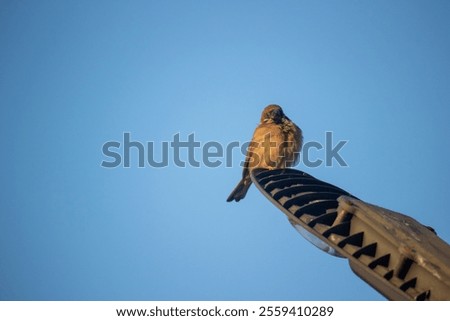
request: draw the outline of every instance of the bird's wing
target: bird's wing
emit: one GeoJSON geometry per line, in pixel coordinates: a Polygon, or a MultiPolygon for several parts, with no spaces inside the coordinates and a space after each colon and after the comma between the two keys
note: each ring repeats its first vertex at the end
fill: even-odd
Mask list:
{"type": "MultiPolygon", "coordinates": [[[[281,131],[278,125],[272,124],[260,124],[255,130],[250,144],[247,149],[247,153],[243,171],[243,178],[249,173],[250,169],[255,168],[262,167],[266,168],[268,167],[265,153],[267,153],[267,151],[263,144],[265,140],[267,135],[271,135],[269,137],[271,143],[276,143],[278,146],[281,136],[281,131]]],[[[270,151],[272,153],[279,154],[275,148],[271,148],[270,151]]],[[[270,159],[276,160],[276,155],[270,159]]]]}
{"type": "Polygon", "coordinates": [[[294,150],[295,154],[294,155],[294,164],[297,164],[299,156],[299,154],[302,148],[303,142],[303,136],[302,131],[298,126],[293,123],[293,134],[294,150]]]}
{"type": "Polygon", "coordinates": [[[246,158],[244,163],[242,177],[245,178],[249,175],[249,166],[250,162],[254,157],[253,153],[255,148],[255,143],[254,139],[257,132],[260,127],[259,125],[255,130],[251,141],[250,142],[249,146],[247,147],[247,151],[246,158]]]}

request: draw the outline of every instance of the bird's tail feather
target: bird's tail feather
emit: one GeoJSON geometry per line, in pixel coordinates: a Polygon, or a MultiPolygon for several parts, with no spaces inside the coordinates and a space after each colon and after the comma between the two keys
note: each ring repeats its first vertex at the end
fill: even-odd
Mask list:
{"type": "Polygon", "coordinates": [[[242,179],[231,193],[227,199],[227,202],[230,202],[234,200],[237,202],[238,202],[245,197],[248,190],[251,185],[251,181],[249,180],[242,179]]]}

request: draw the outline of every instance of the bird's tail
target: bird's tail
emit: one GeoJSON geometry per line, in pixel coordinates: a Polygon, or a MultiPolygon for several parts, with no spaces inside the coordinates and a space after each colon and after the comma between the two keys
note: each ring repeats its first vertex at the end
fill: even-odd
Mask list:
{"type": "Polygon", "coordinates": [[[238,202],[245,197],[248,190],[251,185],[251,180],[247,180],[243,178],[231,193],[227,199],[227,202],[230,202],[234,200],[238,202]]]}

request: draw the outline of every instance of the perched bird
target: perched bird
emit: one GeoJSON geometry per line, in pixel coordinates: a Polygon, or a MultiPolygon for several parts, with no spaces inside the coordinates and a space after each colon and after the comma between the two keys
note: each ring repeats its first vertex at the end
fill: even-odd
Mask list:
{"type": "Polygon", "coordinates": [[[301,129],[290,120],[284,113],[281,107],[277,105],[269,105],[262,112],[260,123],[256,128],[254,132],[253,137],[248,148],[243,170],[242,179],[228,197],[227,202],[235,201],[238,202],[244,198],[251,184],[250,172],[254,169],[258,168],[275,169],[280,169],[294,166],[297,162],[302,145],[303,139],[301,129]]]}

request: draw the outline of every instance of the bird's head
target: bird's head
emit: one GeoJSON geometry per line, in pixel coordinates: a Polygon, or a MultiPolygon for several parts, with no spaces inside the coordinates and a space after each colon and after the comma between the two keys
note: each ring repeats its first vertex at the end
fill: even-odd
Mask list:
{"type": "Polygon", "coordinates": [[[263,111],[261,117],[261,122],[264,123],[272,122],[277,123],[281,123],[283,119],[285,116],[282,109],[279,105],[268,105],[263,111]]]}

